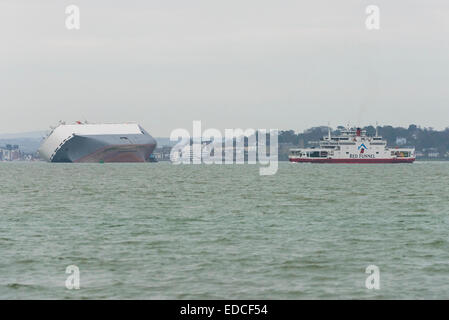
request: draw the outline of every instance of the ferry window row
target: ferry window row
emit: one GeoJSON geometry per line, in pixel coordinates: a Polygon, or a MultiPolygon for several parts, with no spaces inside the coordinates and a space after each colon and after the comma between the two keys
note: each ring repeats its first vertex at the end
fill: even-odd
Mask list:
{"type": "Polygon", "coordinates": [[[411,152],[409,151],[391,151],[391,155],[393,156],[402,157],[409,157],[411,156],[411,152]]]}
{"type": "Polygon", "coordinates": [[[291,151],[291,155],[296,155],[301,157],[320,158],[327,158],[329,153],[326,151],[310,151],[306,152],[296,151],[291,151]]]}

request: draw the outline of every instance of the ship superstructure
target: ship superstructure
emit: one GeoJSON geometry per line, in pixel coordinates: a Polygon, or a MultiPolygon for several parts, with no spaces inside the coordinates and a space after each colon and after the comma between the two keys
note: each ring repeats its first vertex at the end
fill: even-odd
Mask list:
{"type": "Polygon", "coordinates": [[[290,149],[289,160],[291,162],[331,163],[412,163],[415,159],[415,148],[391,148],[387,147],[387,142],[380,136],[376,132],[376,136],[368,136],[365,130],[358,128],[350,128],[341,131],[341,134],[337,136],[332,136],[329,129],[328,135],[323,137],[318,143],[318,147],[290,149]]]}
{"type": "Polygon", "coordinates": [[[103,124],[94,124],[77,122],[76,124],[69,124],[61,123],[49,133],[42,143],[39,149],[39,153],[42,158],[50,162],[143,162],[148,161],[150,156],[157,144],[155,139],[139,125],[135,123],[103,124]]]}

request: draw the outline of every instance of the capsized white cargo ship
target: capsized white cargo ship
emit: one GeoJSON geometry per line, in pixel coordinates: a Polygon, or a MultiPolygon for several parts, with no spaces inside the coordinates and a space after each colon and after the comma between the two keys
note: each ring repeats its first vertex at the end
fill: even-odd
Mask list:
{"type": "Polygon", "coordinates": [[[143,162],[148,161],[150,156],[157,144],[155,139],[139,125],[135,123],[101,124],[82,123],[78,121],[74,124],[66,124],[62,122],[49,133],[44,139],[39,149],[39,153],[42,158],[50,162],[143,162]]]}

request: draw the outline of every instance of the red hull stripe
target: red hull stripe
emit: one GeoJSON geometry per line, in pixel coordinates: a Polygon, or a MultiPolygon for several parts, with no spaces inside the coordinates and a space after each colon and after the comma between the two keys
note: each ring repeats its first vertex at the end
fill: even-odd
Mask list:
{"type": "Polygon", "coordinates": [[[289,161],[291,162],[314,163],[411,163],[415,161],[415,158],[400,159],[396,158],[386,159],[306,159],[294,158],[290,158],[289,161]]]}

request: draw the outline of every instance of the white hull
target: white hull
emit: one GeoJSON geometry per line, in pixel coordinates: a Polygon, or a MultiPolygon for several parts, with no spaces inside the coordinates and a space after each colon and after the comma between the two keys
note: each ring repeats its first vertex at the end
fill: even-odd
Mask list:
{"type": "Polygon", "coordinates": [[[141,162],[146,161],[156,145],[156,140],[137,124],[131,123],[129,124],[81,124],[69,125],[61,124],[52,131],[43,142],[39,149],[39,153],[42,158],[50,162],[141,162]]]}

